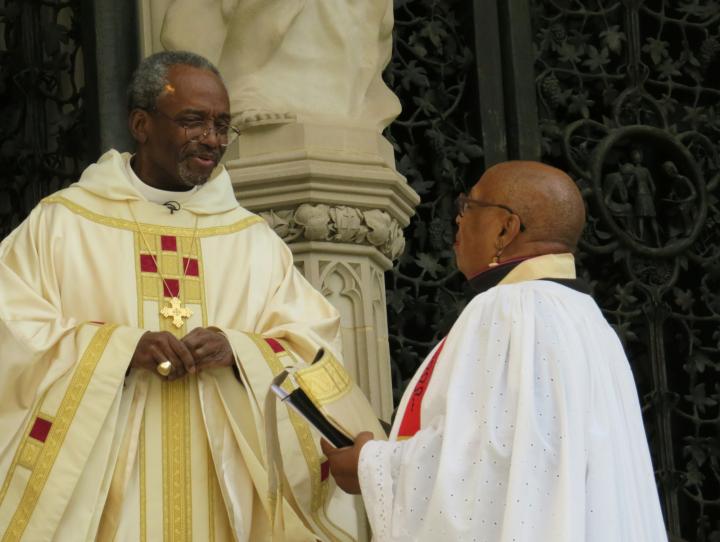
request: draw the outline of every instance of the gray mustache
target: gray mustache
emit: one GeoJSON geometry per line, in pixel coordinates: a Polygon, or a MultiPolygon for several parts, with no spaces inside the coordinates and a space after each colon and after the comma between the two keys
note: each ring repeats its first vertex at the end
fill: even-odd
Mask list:
{"type": "Polygon", "coordinates": [[[203,153],[195,152],[190,153],[186,153],[182,155],[183,160],[188,159],[195,157],[199,157],[207,159],[212,159],[215,163],[219,162],[220,158],[220,153],[212,152],[203,153]]]}

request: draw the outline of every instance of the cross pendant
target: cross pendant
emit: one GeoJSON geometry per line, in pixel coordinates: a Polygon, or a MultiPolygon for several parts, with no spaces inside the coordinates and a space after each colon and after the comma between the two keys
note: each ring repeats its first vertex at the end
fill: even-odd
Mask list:
{"type": "Polygon", "coordinates": [[[184,323],[183,318],[189,318],[193,314],[192,310],[186,307],[182,307],[182,303],[178,297],[172,297],[169,302],[170,306],[163,307],[160,312],[163,317],[168,318],[172,318],[172,324],[178,328],[182,327],[184,323]]]}

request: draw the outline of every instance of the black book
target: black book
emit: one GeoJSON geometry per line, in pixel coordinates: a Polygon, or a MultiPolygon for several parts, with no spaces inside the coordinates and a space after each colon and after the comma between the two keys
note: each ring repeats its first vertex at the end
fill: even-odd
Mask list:
{"type": "Polygon", "coordinates": [[[279,384],[272,384],[271,389],[282,402],[289,405],[309,423],[318,430],[324,438],[337,448],[347,447],[353,445],[353,440],[326,418],[302,389],[298,388],[290,392],[286,392],[279,384]]]}

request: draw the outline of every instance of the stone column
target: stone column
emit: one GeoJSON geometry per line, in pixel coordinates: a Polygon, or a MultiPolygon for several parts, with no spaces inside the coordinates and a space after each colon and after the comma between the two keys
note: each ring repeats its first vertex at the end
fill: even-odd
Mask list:
{"type": "Polygon", "coordinates": [[[262,4],[240,0],[137,0],[143,57],[161,49],[186,49],[204,55],[218,66],[228,87],[234,124],[240,127],[243,134],[226,154],[225,161],[241,205],[262,215],[291,247],[300,271],[340,310],[345,363],[382,419],[389,420],[393,409],[383,274],[405,247],[402,232],[420,199],[395,169],[392,146],[379,134],[400,112],[400,103],[382,79],[382,71],[390,58],[392,47],[393,6],[392,0],[366,0],[352,3],[297,0],[264,0],[262,4]]]}
{"type": "MultiPolygon", "coordinates": [[[[396,170],[392,146],[379,134],[400,112],[400,103],[381,78],[392,51],[393,2],[389,0],[364,0],[360,2],[328,2],[321,0],[265,0],[261,3],[236,0],[138,0],[142,56],[164,49],[183,49],[202,54],[218,66],[228,87],[234,124],[241,128],[242,136],[227,152],[224,162],[231,176],[239,204],[263,216],[288,244],[302,273],[340,311],[344,362],[382,420],[389,420],[393,410],[384,275],[404,249],[403,231],[420,199],[396,170]]],[[[371,538],[360,500],[338,491],[331,504],[331,516],[362,542],[371,538]]]]}
{"type": "Polygon", "coordinates": [[[246,128],[226,162],[241,205],[263,216],[294,253],[296,264],[306,277],[340,311],[345,365],[367,395],[381,419],[389,420],[393,410],[384,275],[404,249],[403,227],[407,225],[419,198],[395,169],[392,146],[375,130],[322,125],[296,122],[246,128]]]}

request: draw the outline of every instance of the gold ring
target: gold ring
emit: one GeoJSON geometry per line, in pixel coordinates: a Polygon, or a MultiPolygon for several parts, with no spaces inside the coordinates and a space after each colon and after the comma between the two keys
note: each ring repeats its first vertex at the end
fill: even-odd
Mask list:
{"type": "Polygon", "coordinates": [[[165,377],[169,375],[172,371],[173,367],[172,363],[168,360],[166,360],[156,366],[156,370],[161,376],[165,377]]]}

